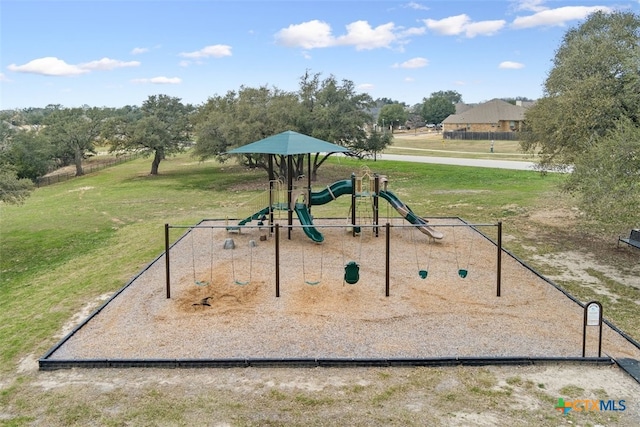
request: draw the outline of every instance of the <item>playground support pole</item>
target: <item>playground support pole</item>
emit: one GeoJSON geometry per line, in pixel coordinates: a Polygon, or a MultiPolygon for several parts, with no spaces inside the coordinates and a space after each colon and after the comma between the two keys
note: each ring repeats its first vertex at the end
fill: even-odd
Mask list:
{"type": "Polygon", "coordinates": [[[373,205],[373,214],[374,218],[373,220],[375,233],[375,237],[379,237],[379,229],[378,225],[379,219],[379,202],[380,182],[380,178],[378,174],[375,174],[374,186],[373,205]]]}
{"type": "Polygon", "coordinates": [[[280,261],[280,252],[279,254],[280,246],[279,242],[280,232],[280,225],[276,223],[275,228],[275,273],[276,293],[276,297],[280,297],[280,273],[279,269],[280,261]]]}
{"type": "Polygon", "coordinates": [[[355,227],[356,225],[356,180],[355,173],[352,173],[351,178],[352,193],[351,202],[351,216],[352,232],[352,236],[355,237],[356,235],[355,227]]]}
{"type": "Polygon", "coordinates": [[[169,251],[170,253],[169,242],[169,224],[165,222],[165,263],[166,285],[166,298],[170,300],[170,258],[169,251]]]}
{"type": "Polygon", "coordinates": [[[385,240],[386,248],[386,257],[385,288],[385,296],[389,298],[390,290],[390,224],[387,222],[385,226],[386,236],[386,242],[385,240]]]}
{"type": "Polygon", "coordinates": [[[287,165],[288,169],[287,173],[288,177],[287,205],[288,217],[288,239],[291,240],[291,236],[293,219],[292,198],[293,184],[293,156],[288,154],[287,159],[287,165]]]}
{"type": "Polygon", "coordinates": [[[498,223],[497,250],[497,297],[501,297],[501,280],[502,258],[502,223],[500,220],[498,223]]]}
{"type": "Polygon", "coordinates": [[[274,212],[273,205],[274,207],[273,193],[275,176],[273,172],[273,154],[268,154],[269,182],[269,224],[270,228],[269,230],[271,234],[274,232],[273,223],[274,225],[274,212]]]}
{"type": "Polygon", "coordinates": [[[306,196],[307,203],[307,208],[310,214],[311,212],[311,196],[312,192],[311,185],[311,153],[307,153],[307,198],[306,196]]]}

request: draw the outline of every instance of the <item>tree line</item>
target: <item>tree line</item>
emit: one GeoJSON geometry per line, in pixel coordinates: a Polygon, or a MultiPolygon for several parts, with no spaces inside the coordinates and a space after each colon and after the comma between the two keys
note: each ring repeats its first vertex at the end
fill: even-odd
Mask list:
{"type": "MultiPolygon", "coordinates": [[[[158,174],[160,162],[170,155],[189,149],[199,159],[216,158],[225,162],[229,150],[287,130],[292,130],[347,147],[351,155],[361,158],[380,152],[392,142],[392,132],[385,132],[407,122],[439,123],[455,111],[455,103],[463,101],[456,91],[438,91],[415,106],[384,98],[374,101],[369,95],[357,92],[354,83],[331,76],[324,78],[307,70],[299,79],[299,89],[295,92],[283,91],[275,87],[242,87],[210,98],[200,107],[182,103],[180,99],[163,95],[150,96],[141,106],[127,106],[118,109],[89,107],[67,108],[58,105],[0,113],[0,202],[20,202],[29,195],[31,181],[47,172],[52,165],[76,164],[76,174],[82,175],[82,160],[98,146],[108,146],[112,152],[136,152],[152,157],[150,174],[158,174]]],[[[603,223],[638,227],[640,218],[640,92],[640,17],[632,12],[595,12],[577,27],[567,31],[553,61],[553,66],[544,83],[544,95],[525,114],[522,150],[539,155],[541,169],[572,168],[563,188],[579,197],[581,206],[588,216],[603,223]]],[[[238,160],[249,167],[268,168],[262,155],[241,155],[238,160]]],[[[317,153],[313,158],[312,179],[329,155],[317,153]]],[[[282,177],[287,173],[283,159],[276,159],[276,170],[282,177]]],[[[302,157],[297,157],[295,174],[302,174],[302,157]]]]}

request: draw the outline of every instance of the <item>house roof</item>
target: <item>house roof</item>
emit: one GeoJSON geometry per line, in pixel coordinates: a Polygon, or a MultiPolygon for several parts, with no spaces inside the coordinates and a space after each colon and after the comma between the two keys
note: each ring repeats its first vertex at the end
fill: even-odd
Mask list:
{"type": "Polygon", "coordinates": [[[448,116],[443,122],[446,124],[459,124],[482,123],[497,123],[500,121],[520,121],[524,120],[526,108],[508,103],[499,99],[494,99],[485,103],[476,106],[461,113],[448,116]]]}
{"type": "Polygon", "coordinates": [[[234,149],[227,152],[227,154],[266,154],[289,155],[316,153],[350,152],[348,148],[321,140],[310,136],[291,131],[286,131],[246,145],[234,149]]]}

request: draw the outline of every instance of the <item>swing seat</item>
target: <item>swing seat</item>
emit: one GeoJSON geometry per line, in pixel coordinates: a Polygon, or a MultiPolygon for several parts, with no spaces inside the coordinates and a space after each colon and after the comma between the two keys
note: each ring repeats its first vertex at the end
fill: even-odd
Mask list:
{"type": "Polygon", "coordinates": [[[207,281],[194,281],[195,285],[200,286],[208,286],[210,283],[207,281]]]}
{"type": "Polygon", "coordinates": [[[358,282],[359,278],[359,265],[355,261],[351,261],[346,264],[345,268],[344,281],[349,284],[354,284],[358,282]]]}
{"type": "Polygon", "coordinates": [[[316,281],[305,281],[306,284],[313,286],[320,284],[320,280],[316,281]]]}
{"type": "Polygon", "coordinates": [[[463,279],[467,277],[468,271],[465,269],[459,269],[458,271],[458,275],[463,279]]]}
{"type": "Polygon", "coordinates": [[[420,278],[422,279],[426,279],[428,275],[428,271],[426,270],[420,270],[418,273],[420,278]]]}
{"type": "Polygon", "coordinates": [[[241,286],[249,285],[250,281],[242,281],[236,280],[235,279],[234,284],[241,286]]]}

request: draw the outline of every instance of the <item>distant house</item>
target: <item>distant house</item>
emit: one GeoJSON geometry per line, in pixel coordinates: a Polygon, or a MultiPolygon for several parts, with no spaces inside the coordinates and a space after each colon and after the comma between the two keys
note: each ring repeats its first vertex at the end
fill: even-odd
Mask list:
{"type": "Polygon", "coordinates": [[[512,132],[521,130],[527,108],[520,103],[520,105],[514,105],[499,99],[494,99],[485,103],[476,105],[456,104],[456,113],[449,116],[443,121],[443,131],[490,132],[512,132]]]}

